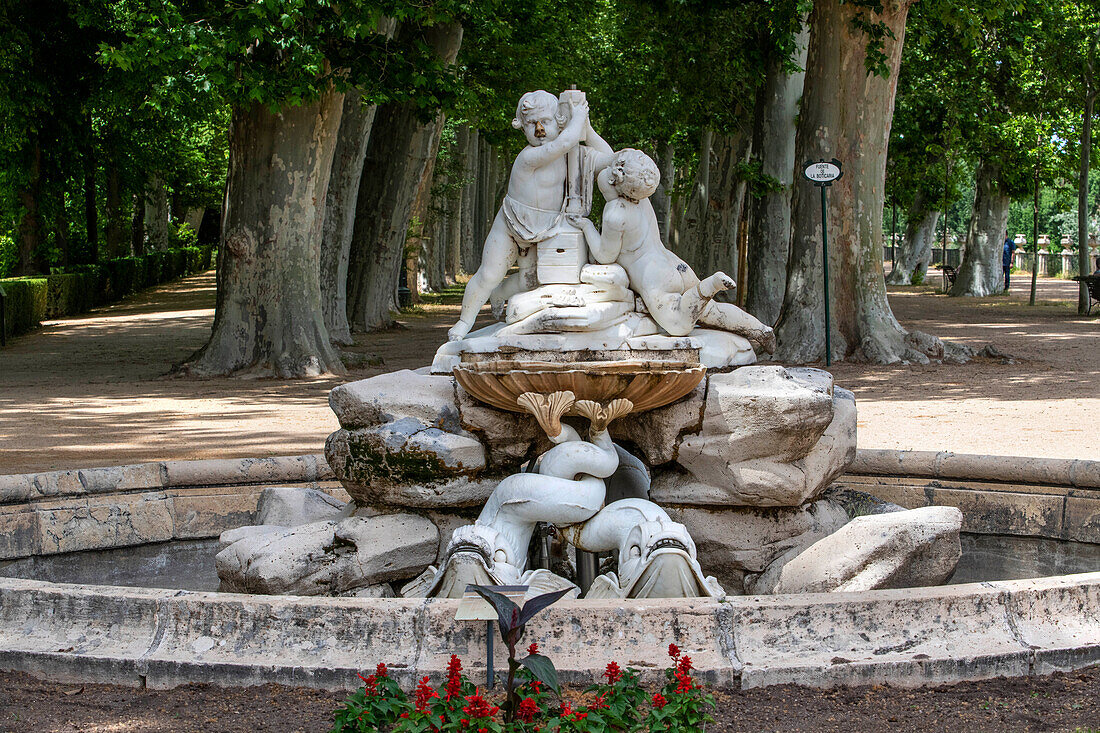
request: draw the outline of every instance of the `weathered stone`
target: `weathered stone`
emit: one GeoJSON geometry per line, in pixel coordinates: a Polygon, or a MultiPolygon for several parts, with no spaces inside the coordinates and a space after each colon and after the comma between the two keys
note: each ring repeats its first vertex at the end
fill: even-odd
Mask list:
{"type": "Polygon", "coordinates": [[[400,514],[365,518],[352,516],[339,521],[322,521],[274,532],[251,532],[220,552],[215,559],[223,590],[267,594],[316,595],[341,595],[372,585],[414,577],[435,559],[438,545],[438,531],[429,520],[413,515],[400,514]]]}
{"type": "Polygon", "coordinates": [[[660,503],[730,506],[799,506],[820,494],[842,472],[855,455],[856,410],[853,394],[840,388],[826,389],[832,377],[818,370],[785,370],[780,367],[745,367],[729,374],[711,375],[702,432],[683,439],[676,462],[684,469],[655,471],[651,496],[660,503]],[[765,372],[731,381],[720,378],[761,370],[765,372]],[[756,382],[761,392],[752,396],[756,382]],[[798,426],[804,424],[805,428],[801,435],[798,426]]]}
{"type": "Polygon", "coordinates": [[[456,478],[430,483],[409,482],[405,483],[381,482],[364,487],[359,492],[359,501],[366,506],[399,507],[422,509],[441,509],[465,507],[481,507],[498,483],[497,478],[474,478],[461,476],[456,478]]]}
{"type": "Polygon", "coordinates": [[[659,465],[675,459],[681,436],[690,432],[698,432],[702,426],[707,383],[705,379],[687,396],[670,405],[641,413],[631,414],[612,422],[611,433],[614,438],[630,441],[642,452],[650,465],[659,465]]]}
{"type": "Polygon", "coordinates": [[[488,406],[474,398],[460,386],[456,386],[455,395],[463,429],[473,432],[486,447],[488,464],[494,468],[511,470],[535,454],[549,449],[549,442],[533,417],[526,413],[513,413],[488,406]]]}
{"type": "Polygon", "coordinates": [[[290,528],[276,525],[247,525],[224,531],[219,537],[219,551],[223,550],[233,544],[247,537],[252,537],[282,535],[290,528]]]}
{"type": "Polygon", "coordinates": [[[410,370],[400,370],[337,386],[330,392],[329,403],[343,428],[350,429],[373,427],[405,418],[414,418],[427,425],[455,432],[460,430],[454,394],[453,377],[419,374],[410,370]]]}
{"type": "Polygon", "coordinates": [[[41,555],[144,544],[171,540],[173,535],[172,498],[161,491],[127,495],[75,497],[40,503],[37,508],[39,517],[38,527],[40,535],[37,550],[41,555]]]}
{"type": "Polygon", "coordinates": [[[955,507],[927,507],[919,509],[857,517],[836,532],[812,545],[783,566],[775,593],[851,591],[936,585],[945,581],[954,570],[961,553],[959,533],[963,514],[955,507]]]}
{"type": "Polygon", "coordinates": [[[261,493],[257,508],[256,523],[262,525],[276,525],[286,527],[291,527],[313,522],[337,518],[347,505],[318,490],[301,487],[268,487],[261,493]]]}
{"type": "Polygon", "coordinates": [[[716,575],[727,593],[757,592],[744,584],[746,575],[760,574],[778,557],[791,550],[799,552],[843,526],[849,519],[840,503],[826,499],[797,508],[707,508],[681,505],[664,507],[672,519],[685,525],[697,547],[699,561],[705,572],[716,575]]]}
{"type": "Polygon", "coordinates": [[[364,504],[379,504],[391,489],[400,493],[402,484],[431,486],[459,477],[475,477],[486,465],[484,446],[474,438],[429,428],[414,418],[405,418],[382,426],[353,430],[341,429],[330,435],[326,443],[326,456],[335,473],[353,499],[364,504]]]}

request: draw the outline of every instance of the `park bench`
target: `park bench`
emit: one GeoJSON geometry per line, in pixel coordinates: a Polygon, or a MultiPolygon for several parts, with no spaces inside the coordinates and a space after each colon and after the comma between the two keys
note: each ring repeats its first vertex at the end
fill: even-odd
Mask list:
{"type": "Polygon", "coordinates": [[[1085,282],[1087,286],[1089,297],[1089,301],[1086,315],[1090,314],[1093,302],[1100,303],[1100,275],[1087,275],[1085,276],[1076,276],[1073,279],[1079,282],[1085,282]]]}
{"type": "Polygon", "coordinates": [[[945,292],[954,285],[957,273],[957,269],[951,265],[943,264],[941,268],[945,282],[944,287],[945,292]]]}

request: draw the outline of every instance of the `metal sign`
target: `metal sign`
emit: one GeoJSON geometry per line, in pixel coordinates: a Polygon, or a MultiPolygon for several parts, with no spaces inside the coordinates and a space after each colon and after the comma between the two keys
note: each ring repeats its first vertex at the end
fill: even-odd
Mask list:
{"type": "Polygon", "coordinates": [[[811,161],[804,164],[804,177],[819,186],[828,186],[842,177],[843,173],[842,167],[840,161],[834,158],[830,161],[811,161]]]}

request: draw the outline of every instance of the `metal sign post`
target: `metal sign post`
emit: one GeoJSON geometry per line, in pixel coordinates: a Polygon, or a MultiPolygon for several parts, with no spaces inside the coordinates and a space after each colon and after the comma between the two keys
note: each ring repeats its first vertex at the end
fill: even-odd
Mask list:
{"type": "Polygon", "coordinates": [[[831,359],[829,277],[829,265],[827,215],[827,188],[842,177],[843,173],[840,161],[834,158],[830,161],[809,161],[804,164],[804,177],[821,189],[823,275],[826,366],[831,366],[831,359]]]}

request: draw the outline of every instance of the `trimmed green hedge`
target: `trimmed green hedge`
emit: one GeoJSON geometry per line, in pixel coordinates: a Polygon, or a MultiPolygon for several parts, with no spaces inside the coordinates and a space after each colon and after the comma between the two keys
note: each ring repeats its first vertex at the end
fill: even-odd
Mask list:
{"type": "Polygon", "coordinates": [[[138,257],[119,258],[94,265],[81,265],[60,269],[45,277],[35,277],[0,279],[0,286],[5,292],[5,319],[2,325],[6,337],[27,332],[37,327],[42,320],[81,313],[99,305],[118,300],[145,288],[208,269],[213,258],[211,245],[154,252],[138,257]]]}
{"type": "Polygon", "coordinates": [[[4,329],[5,338],[32,330],[46,317],[48,294],[47,280],[43,278],[12,278],[0,280],[0,287],[4,292],[4,329]]]}

